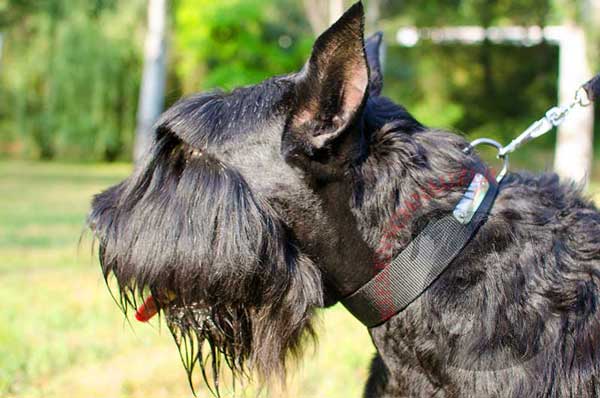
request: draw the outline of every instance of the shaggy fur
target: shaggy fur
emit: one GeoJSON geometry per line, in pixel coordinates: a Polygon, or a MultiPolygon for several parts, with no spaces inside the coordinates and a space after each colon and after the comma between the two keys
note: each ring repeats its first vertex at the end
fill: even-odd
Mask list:
{"type": "MultiPolygon", "coordinates": [[[[363,44],[363,9],[359,2],[319,39],[303,71],[228,93],[211,93],[184,99],[166,112],[156,126],[153,147],[131,177],[95,197],[89,223],[100,243],[100,260],[105,277],[116,276],[123,310],[127,311],[149,292],[155,297],[180,349],[186,370],[211,368],[212,382],[218,388],[219,369],[224,362],[238,377],[255,371],[264,378],[284,373],[288,357],[299,355],[306,336],[314,334],[310,323],[316,308],[332,305],[367,282],[433,218],[452,210],[470,182],[461,176],[488,170],[476,154],[463,152],[468,142],[454,134],[426,129],[399,106],[380,96],[382,80],[377,59],[379,36],[363,44]]],[[[377,351],[364,397],[594,397],[600,395],[600,317],[598,310],[600,274],[600,213],[573,186],[561,183],[555,175],[532,176],[522,172],[507,175],[488,220],[459,256],[418,300],[383,324],[370,330],[377,351]]]]}

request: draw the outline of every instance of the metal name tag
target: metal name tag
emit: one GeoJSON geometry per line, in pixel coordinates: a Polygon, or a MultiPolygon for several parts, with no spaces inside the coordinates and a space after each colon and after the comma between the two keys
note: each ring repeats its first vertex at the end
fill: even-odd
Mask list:
{"type": "Polygon", "coordinates": [[[474,177],[465,193],[453,211],[453,215],[461,224],[468,224],[471,220],[473,216],[478,209],[487,193],[489,188],[489,182],[484,175],[478,173],[474,177]]]}

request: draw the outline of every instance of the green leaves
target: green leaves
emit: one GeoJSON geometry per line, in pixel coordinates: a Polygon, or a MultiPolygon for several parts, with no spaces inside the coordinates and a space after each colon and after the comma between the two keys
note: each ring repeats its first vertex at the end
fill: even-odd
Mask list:
{"type": "Polygon", "coordinates": [[[42,2],[45,12],[38,13],[32,9],[6,32],[6,50],[0,75],[0,142],[15,141],[20,142],[21,154],[29,157],[101,160],[110,160],[130,157],[136,113],[141,66],[140,46],[143,41],[144,0],[123,2],[117,7],[114,1],[100,0],[94,2],[78,0],[68,2],[55,0],[42,2]]]}
{"type": "Polygon", "coordinates": [[[220,87],[227,89],[256,82],[273,75],[291,72],[301,67],[310,51],[310,43],[308,27],[303,21],[299,2],[287,0],[226,0],[217,2],[209,0],[180,0],[175,12],[175,50],[179,56],[176,71],[185,92],[191,92],[206,88],[220,87]]]}
{"type": "MultiPolygon", "coordinates": [[[[0,0],[0,27],[4,40],[0,69],[0,152],[17,156],[98,160],[130,159],[134,133],[141,74],[147,0],[0,0]]],[[[427,124],[458,128],[473,134],[494,135],[498,138],[511,137],[556,101],[557,52],[555,47],[515,48],[488,44],[484,46],[438,46],[422,43],[411,49],[401,49],[393,44],[399,26],[498,25],[557,24],[570,17],[585,24],[592,44],[598,42],[597,23],[598,13],[573,0],[407,0],[403,1],[382,1],[380,27],[386,31],[388,53],[385,77],[385,93],[404,105],[427,124]]],[[[167,88],[167,105],[182,95],[218,87],[226,89],[258,82],[268,77],[299,70],[309,55],[314,38],[302,7],[303,0],[178,0],[172,2],[168,53],[169,73],[167,88]]],[[[589,48],[596,64],[600,56],[597,44],[589,48]]]]}

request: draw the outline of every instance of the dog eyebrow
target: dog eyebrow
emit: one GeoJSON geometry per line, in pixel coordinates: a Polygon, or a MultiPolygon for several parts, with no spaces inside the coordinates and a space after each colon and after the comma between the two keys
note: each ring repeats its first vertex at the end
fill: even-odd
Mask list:
{"type": "Polygon", "coordinates": [[[209,146],[222,144],[251,131],[277,117],[283,113],[283,109],[280,105],[285,99],[293,83],[289,77],[285,76],[270,79],[256,85],[236,89],[230,92],[216,91],[193,95],[178,101],[162,115],[157,124],[157,138],[167,130],[195,149],[204,150],[209,146]]]}

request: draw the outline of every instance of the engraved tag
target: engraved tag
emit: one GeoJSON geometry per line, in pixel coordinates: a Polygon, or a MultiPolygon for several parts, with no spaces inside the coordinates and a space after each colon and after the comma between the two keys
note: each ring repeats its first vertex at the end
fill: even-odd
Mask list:
{"type": "Polygon", "coordinates": [[[489,188],[489,182],[483,175],[478,173],[474,177],[465,193],[453,211],[453,215],[457,220],[463,224],[469,223],[481,204],[489,188]]]}

